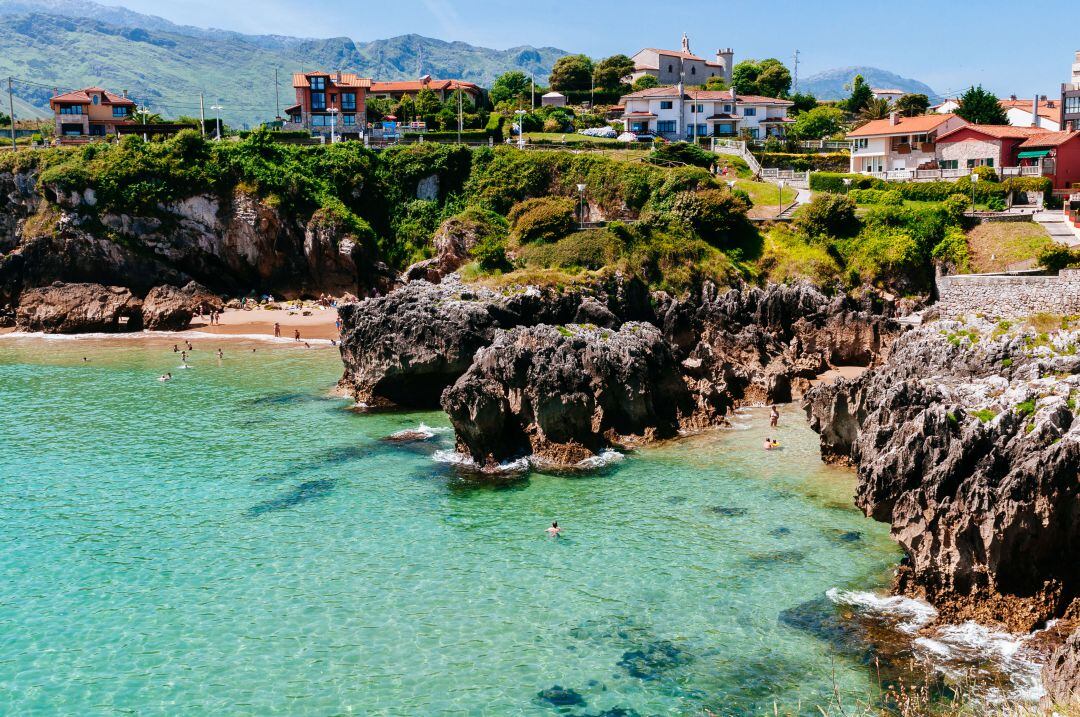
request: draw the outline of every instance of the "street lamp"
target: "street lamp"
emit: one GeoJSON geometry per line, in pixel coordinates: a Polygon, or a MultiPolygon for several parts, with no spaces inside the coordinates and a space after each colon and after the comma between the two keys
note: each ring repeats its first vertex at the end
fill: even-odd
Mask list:
{"type": "Polygon", "coordinates": [[[783,203],[783,190],[785,186],[785,181],[781,179],[782,180],[778,180],[779,196],[779,202],[780,210],[778,214],[782,214],[784,210],[783,203]]]}
{"type": "Polygon", "coordinates": [[[514,113],[518,116],[519,148],[524,149],[525,145],[524,130],[524,117],[527,113],[523,110],[518,110],[514,113]]]}
{"type": "Polygon", "coordinates": [[[852,178],[843,178],[842,181],[845,187],[845,194],[847,194],[850,188],[852,182],[852,178]]]}
{"type": "Polygon", "coordinates": [[[216,139],[220,141],[221,139],[221,129],[220,112],[223,108],[223,106],[217,105],[212,105],[211,109],[215,111],[216,123],[216,139]]]}
{"type": "Polygon", "coordinates": [[[972,193],[972,210],[973,214],[976,210],[975,197],[975,189],[976,185],[979,181],[980,177],[977,173],[973,172],[971,175],[972,193]]]}
{"type": "Polygon", "coordinates": [[[331,144],[334,144],[336,140],[335,130],[336,126],[336,117],[339,110],[335,107],[330,107],[328,111],[331,117],[331,144]]]}
{"type": "Polygon", "coordinates": [[[729,191],[733,191],[736,185],[736,181],[734,180],[728,180],[726,183],[729,188],[729,191]]]}
{"type": "Polygon", "coordinates": [[[587,185],[583,183],[578,183],[576,186],[579,193],[579,220],[580,228],[584,230],[584,212],[583,195],[587,185]]]}

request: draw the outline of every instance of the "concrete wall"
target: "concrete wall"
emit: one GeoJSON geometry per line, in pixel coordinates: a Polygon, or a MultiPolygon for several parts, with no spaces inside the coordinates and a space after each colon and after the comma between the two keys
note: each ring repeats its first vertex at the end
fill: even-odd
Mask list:
{"type": "Polygon", "coordinates": [[[1020,318],[1043,312],[1067,315],[1080,314],[1080,269],[1065,269],[1057,276],[971,275],[939,276],[936,281],[940,301],[933,306],[945,319],[963,315],[980,314],[993,318],[1020,318]]]}

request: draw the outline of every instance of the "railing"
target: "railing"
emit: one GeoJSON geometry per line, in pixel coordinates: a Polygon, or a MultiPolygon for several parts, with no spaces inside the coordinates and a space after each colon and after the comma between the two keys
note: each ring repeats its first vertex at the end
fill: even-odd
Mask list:
{"type": "MultiPolygon", "coordinates": [[[[869,176],[888,181],[931,181],[957,179],[970,176],[973,171],[969,168],[954,168],[952,169],[940,169],[892,170],[885,172],[861,172],[865,176],[869,176]]],[[[1041,176],[1054,173],[1052,168],[1033,166],[1025,166],[1021,167],[1003,167],[996,169],[999,176],[1007,177],[1024,176],[1041,176]]]]}
{"type": "Polygon", "coordinates": [[[712,140],[712,151],[721,153],[737,155],[746,161],[751,171],[755,175],[760,175],[762,172],[762,167],[758,161],[749,150],[746,143],[738,140],[722,139],[713,137],[712,140]]]}
{"type": "Polygon", "coordinates": [[[760,172],[762,179],[770,180],[774,181],[779,180],[789,180],[795,182],[809,182],[809,171],[782,170],[777,168],[763,168],[760,172]]]}

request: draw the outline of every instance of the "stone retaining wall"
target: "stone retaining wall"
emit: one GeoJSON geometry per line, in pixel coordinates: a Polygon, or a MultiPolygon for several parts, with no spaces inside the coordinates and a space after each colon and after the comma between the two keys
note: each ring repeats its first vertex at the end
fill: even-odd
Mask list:
{"type": "Polygon", "coordinates": [[[1058,276],[1014,275],[995,275],[991,274],[939,276],[936,280],[939,302],[933,306],[943,318],[952,318],[967,314],[980,314],[995,318],[1019,318],[1042,312],[1066,315],[1080,315],[1080,269],[1064,269],[1058,276]]]}

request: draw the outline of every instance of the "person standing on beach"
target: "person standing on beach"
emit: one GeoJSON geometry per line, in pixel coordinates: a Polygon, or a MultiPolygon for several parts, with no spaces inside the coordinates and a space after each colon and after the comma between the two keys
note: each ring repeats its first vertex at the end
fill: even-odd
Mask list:
{"type": "Polygon", "coordinates": [[[275,322],[274,327],[274,334],[275,338],[280,337],[281,333],[280,328],[280,324],[277,322],[275,322]]]}
{"type": "Polygon", "coordinates": [[[300,333],[298,329],[294,330],[294,340],[298,343],[301,339],[300,333]]]}
{"type": "Polygon", "coordinates": [[[777,406],[774,403],[770,408],[770,427],[776,428],[778,426],[779,414],[777,406]]]}

